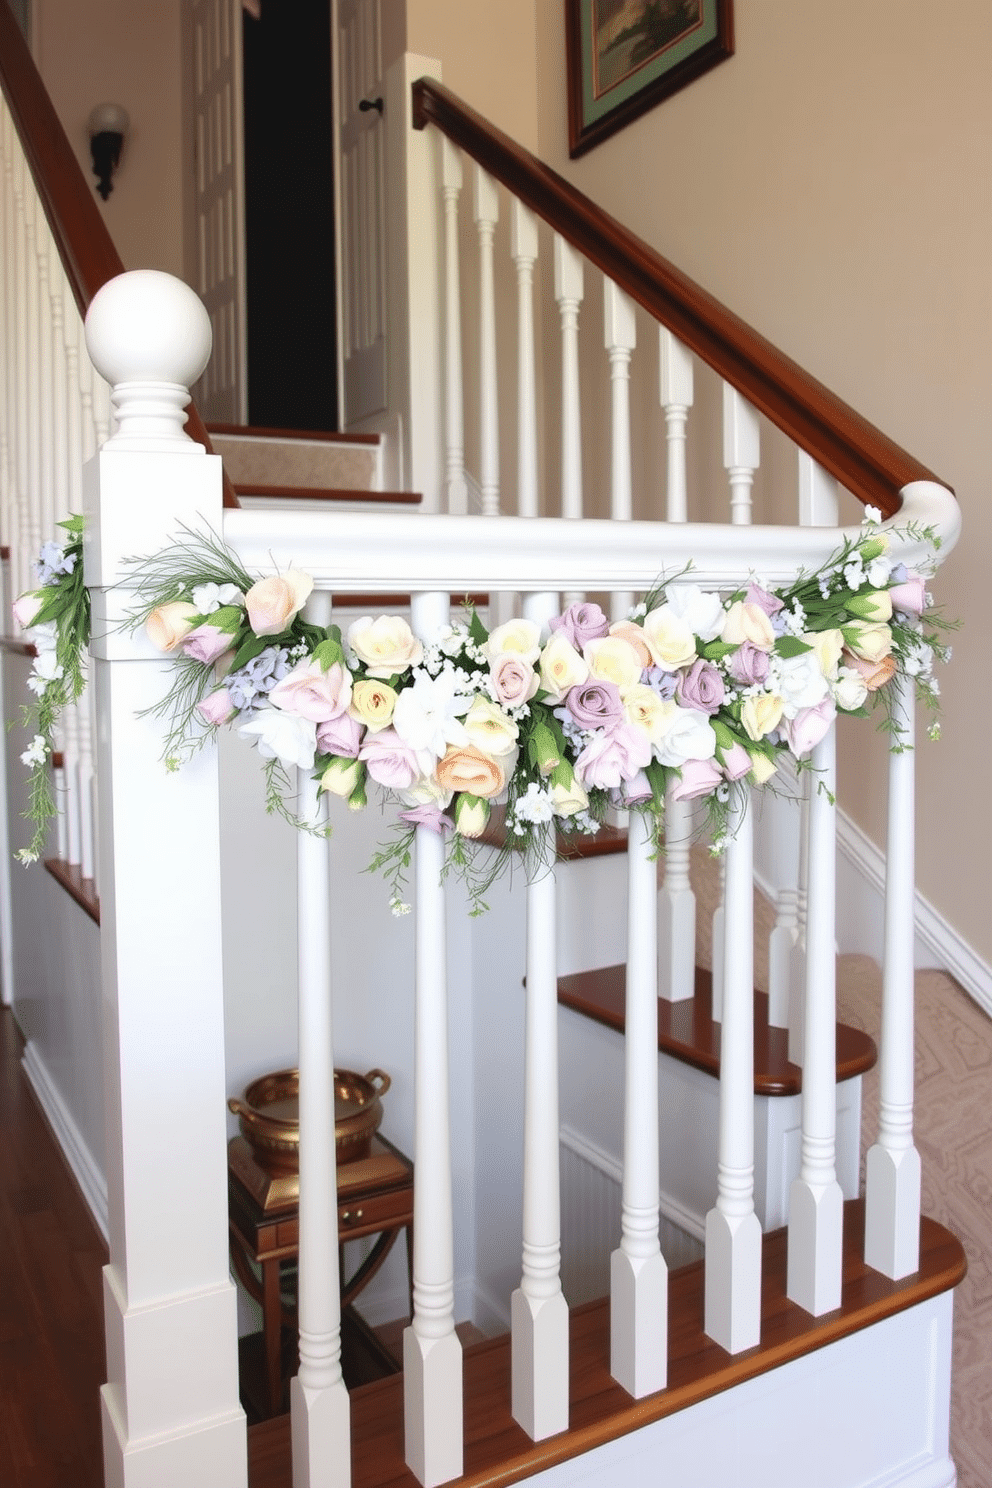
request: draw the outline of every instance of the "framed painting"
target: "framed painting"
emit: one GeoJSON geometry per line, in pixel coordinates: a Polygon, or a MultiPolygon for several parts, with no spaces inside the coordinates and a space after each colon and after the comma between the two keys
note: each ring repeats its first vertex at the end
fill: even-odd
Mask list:
{"type": "Polygon", "coordinates": [[[566,47],[570,158],[579,156],[729,56],[734,50],[732,0],[566,0],[566,47]]]}

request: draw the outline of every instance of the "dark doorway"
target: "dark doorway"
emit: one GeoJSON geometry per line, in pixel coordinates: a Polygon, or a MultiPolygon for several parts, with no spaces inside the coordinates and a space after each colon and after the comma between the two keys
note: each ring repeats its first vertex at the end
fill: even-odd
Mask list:
{"type": "Polygon", "coordinates": [[[332,136],[330,7],[327,0],[262,0],[259,17],[244,13],[244,98],[248,396],[249,422],[254,426],[327,431],[337,430],[337,377],[332,136]]]}

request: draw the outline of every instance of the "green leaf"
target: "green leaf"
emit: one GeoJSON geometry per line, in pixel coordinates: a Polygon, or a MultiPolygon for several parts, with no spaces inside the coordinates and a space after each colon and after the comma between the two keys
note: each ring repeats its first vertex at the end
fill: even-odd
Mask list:
{"type": "Polygon", "coordinates": [[[344,652],[339,640],[330,637],[315,648],[312,654],[312,660],[318,663],[322,671],[326,672],[334,664],[340,664],[344,662],[344,652]]]}
{"type": "Polygon", "coordinates": [[[238,650],[231,665],[231,671],[238,671],[261,653],[265,648],[269,639],[250,634],[238,650]]]}
{"type": "Polygon", "coordinates": [[[807,643],[794,636],[785,635],[779,637],[775,643],[775,652],[786,660],[810,651],[814,649],[807,643]]]}
{"type": "Polygon", "coordinates": [[[469,634],[472,641],[477,645],[483,645],[488,639],[488,632],[480,618],[477,610],[473,606],[469,622],[469,634]]]}

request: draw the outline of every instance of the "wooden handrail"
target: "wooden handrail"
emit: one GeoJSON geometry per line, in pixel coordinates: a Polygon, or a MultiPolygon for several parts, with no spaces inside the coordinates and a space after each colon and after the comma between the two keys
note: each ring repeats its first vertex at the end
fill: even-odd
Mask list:
{"type": "Polygon", "coordinates": [[[436,80],[424,77],[413,83],[413,124],[419,130],[432,123],[624,290],[865,504],[872,504],[891,517],[901,508],[901,488],[913,481],[940,479],[699,286],[545,164],[482,117],[436,80]]]}
{"type": "MultiPolygon", "coordinates": [[[[93,297],[106,282],[124,272],[124,265],[106,227],[100,211],[39,74],[17,22],[5,0],[0,0],[0,83],[81,317],[85,316],[93,297]]],[[[191,437],[213,454],[212,443],[193,402],[187,407],[187,429],[191,437]]],[[[238,507],[237,498],[225,472],[223,477],[224,507],[238,507]]]]}

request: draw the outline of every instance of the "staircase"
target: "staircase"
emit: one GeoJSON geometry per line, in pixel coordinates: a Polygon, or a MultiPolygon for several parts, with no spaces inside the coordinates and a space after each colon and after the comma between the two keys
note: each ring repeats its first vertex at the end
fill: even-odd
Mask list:
{"type": "MultiPolygon", "coordinates": [[[[75,317],[119,268],[7,12],[0,6],[5,272],[5,532],[19,589],[32,551],[67,507],[88,514],[95,710],[74,715],[62,766],[78,823],[89,811],[97,739],[101,964],[108,1110],[105,1443],[108,1483],[244,1488],[273,1469],[296,1484],[499,1482],[682,1476],[699,1482],[951,1485],[946,1427],[952,1292],[964,1264],[957,1241],[919,1213],[919,1164],[912,1138],[912,750],[892,756],[881,1121],[868,1161],[866,1200],[842,1205],[835,992],[833,731],[812,758],[823,781],[780,834],[794,868],[777,883],[762,1078],[797,1103],[788,1230],[776,1229],[770,1168],[788,1142],[767,1143],[761,1194],[755,1056],[753,814],[737,799],[715,939],[716,999],[694,969],[696,902],[685,866],[692,812],[669,800],[662,886],[642,816],[633,814],[611,892],[557,890],[551,875],[501,888],[490,917],[474,926],[451,911],[437,836],[417,828],[414,939],[383,930],[369,899],[350,822],[336,827],[338,848],[302,833],[294,849],[298,895],[278,934],[297,937],[301,1090],[300,1361],[289,1420],[246,1430],[238,1402],[235,1294],[229,1278],[224,1198],[226,1081],[221,897],[246,856],[256,878],[240,906],[248,936],[272,937],[277,870],[252,834],[233,856],[222,847],[217,759],[208,752],[178,778],[162,776],[157,738],[140,716],[161,690],[163,664],[117,634],[129,553],[165,547],[179,523],[208,522],[254,571],[302,565],[315,575],[323,619],[334,604],[410,601],[413,626],[427,639],[447,620],[449,596],[473,589],[543,625],[566,596],[599,593],[617,618],[658,579],[693,562],[700,583],[732,591],[755,570],[775,585],[822,561],[840,542],[839,487],[880,508],[896,551],[912,566],[930,552],[918,529],[933,525],[951,547],[959,525],[952,495],[926,470],[618,225],[403,57],[385,82],[386,118],[414,124],[394,131],[389,176],[402,198],[395,242],[419,241],[390,283],[404,283],[407,375],[396,395],[406,485],[425,496],[382,492],[370,443],[188,429],[225,449],[228,477],[183,435],[178,401],[208,353],[200,306],[179,284],[128,280],[105,289],[91,367],[75,317]],[[360,1033],[402,1045],[393,1117],[417,1160],[413,1323],[404,1338],[404,1376],[347,1392],[341,1379],[333,1148],[326,1106],[335,1051],[360,1033]],[[577,1116],[600,1110],[590,1095],[608,1056],[624,1089],[622,1141],[613,1133],[622,1242],[610,1258],[611,1299],[568,1310],[561,1287],[558,998],[583,1006],[583,1036],[608,1040],[562,1069],[562,1098],[578,1072],[577,1116]],[[659,1023],[665,1052],[707,1085],[715,1149],[687,1166],[698,1185],[706,1257],[669,1273],[659,1242],[659,1148],[689,1145],[703,1118],[671,1121],[672,1078],[659,1089],[659,1023]],[[604,351],[610,367],[611,520],[582,517],[579,320],[587,271],[604,275],[604,351]],[[666,512],[633,522],[629,382],[639,307],[655,317],[668,472],[666,512]],[[561,329],[560,516],[548,517],[537,457],[534,262],[550,250],[561,329]],[[511,217],[510,287],[518,313],[516,515],[502,514],[494,240],[501,210],[511,217]],[[720,391],[730,523],[692,522],[684,435],[703,363],[720,391]],[[458,211],[467,168],[479,251],[478,516],[468,516],[458,211]],[[760,460],[759,411],[796,445],[795,526],[755,524],[750,492],[760,460]],[[462,1350],[455,1327],[468,1288],[512,1318],[512,1337],[462,1350]],[[623,967],[607,976],[561,965],[594,928],[597,948],[620,941],[623,967]],[[297,474],[240,459],[269,458],[275,443],[292,448],[297,474]],[[103,254],[72,245],[65,222],[80,220],[103,254]],[[180,348],[155,326],[188,326],[180,348]]],[[[841,1083],[856,1081],[872,1056],[866,1041],[841,1055],[841,1083]]],[[[603,857],[568,866],[576,885],[603,869],[603,857]]],[[[897,692],[897,717],[911,742],[912,710],[897,692]]]]}

